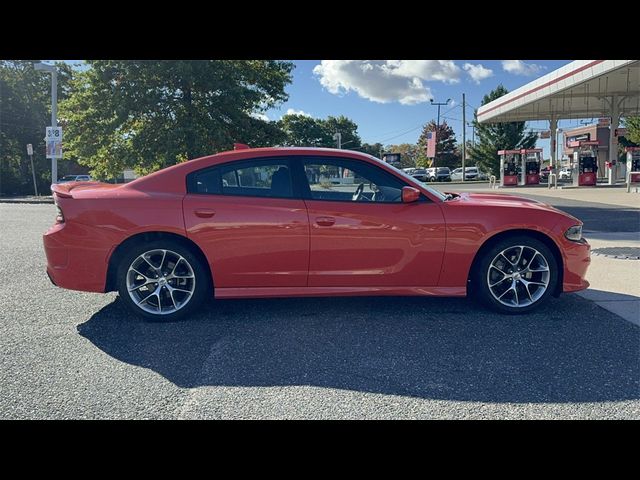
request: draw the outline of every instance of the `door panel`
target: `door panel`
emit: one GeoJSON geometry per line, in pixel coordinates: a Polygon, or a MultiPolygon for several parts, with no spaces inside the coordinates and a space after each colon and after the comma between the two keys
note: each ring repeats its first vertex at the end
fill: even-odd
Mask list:
{"type": "Polygon", "coordinates": [[[309,255],[309,228],[307,212],[303,201],[296,199],[255,198],[237,196],[187,194],[183,202],[185,225],[188,237],[200,246],[211,264],[215,287],[279,287],[306,286],[309,255]]]}
{"type": "Polygon", "coordinates": [[[311,247],[308,285],[312,287],[347,286],[436,286],[439,278],[445,244],[445,225],[440,207],[432,202],[419,202],[408,204],[341,202],[306,200],[311,228],[311,247]]]}

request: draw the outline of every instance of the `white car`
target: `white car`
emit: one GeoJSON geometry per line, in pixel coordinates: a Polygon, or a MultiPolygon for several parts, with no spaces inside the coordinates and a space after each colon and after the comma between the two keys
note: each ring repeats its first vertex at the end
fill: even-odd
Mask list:
{"type": "Polygon", "coordinates": [[[58,183],[65,183],[75,181],[91,181],[92,179],[90,175],[67,175],[62,178],[58,180],[58,183]]]}
{"type": "MultiPolygon", "coordinates": [[[[486,173],[482,172],[476,167],[465,167],[465,181],[470,180],[487,180],[488,176],[486,173]]],[[[457,168],[451,172],[451,181],[462,181],[462,168],[457,168]]]]}
{"type": "Polygon", "coordinates": [[[572,178],[572,172],[571,168],[565,167],[564,167],[559,171],[558,176],[558,178],[568,180],[572,178]]]}

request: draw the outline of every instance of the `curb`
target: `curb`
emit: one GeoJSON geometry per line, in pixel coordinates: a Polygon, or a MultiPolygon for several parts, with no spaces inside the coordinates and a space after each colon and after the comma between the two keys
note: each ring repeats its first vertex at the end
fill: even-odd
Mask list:
{"type": "Polygon", "coordinates": [[[9,204],[54,204],[53,199],[16,199],[4,198],[0,198],[0,203],[9,204]]]}

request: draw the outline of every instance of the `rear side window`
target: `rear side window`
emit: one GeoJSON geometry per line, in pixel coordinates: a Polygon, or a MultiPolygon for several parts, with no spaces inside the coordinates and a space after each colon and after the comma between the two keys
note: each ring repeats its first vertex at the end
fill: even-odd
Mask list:
{"type": "Polygon", "coordinates": [[[206,169],[191,173],[187,179],[187,188],[189,193],[278,198],[293,198],[292,177],[288,161],[283,159],[262,159],[253,161],[235,162],[206,169]]]}

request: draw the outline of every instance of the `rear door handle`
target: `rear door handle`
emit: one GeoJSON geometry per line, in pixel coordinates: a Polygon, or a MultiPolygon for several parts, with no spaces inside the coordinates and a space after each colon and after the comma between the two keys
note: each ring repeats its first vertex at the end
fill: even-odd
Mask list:
{"type": "Polygon", "coordinates": [[[314,220],[318,226],[331,226],[335,224],[335,218],[331,217],[318,217],[314,220]]]}
{"type": "Polygon", "coordinates": [[[215,211],[214,210],[206,209],[198,209],[194,211],[194,213],[197,217],[204,218],[209,218],[215,215],[215,211]]]}

